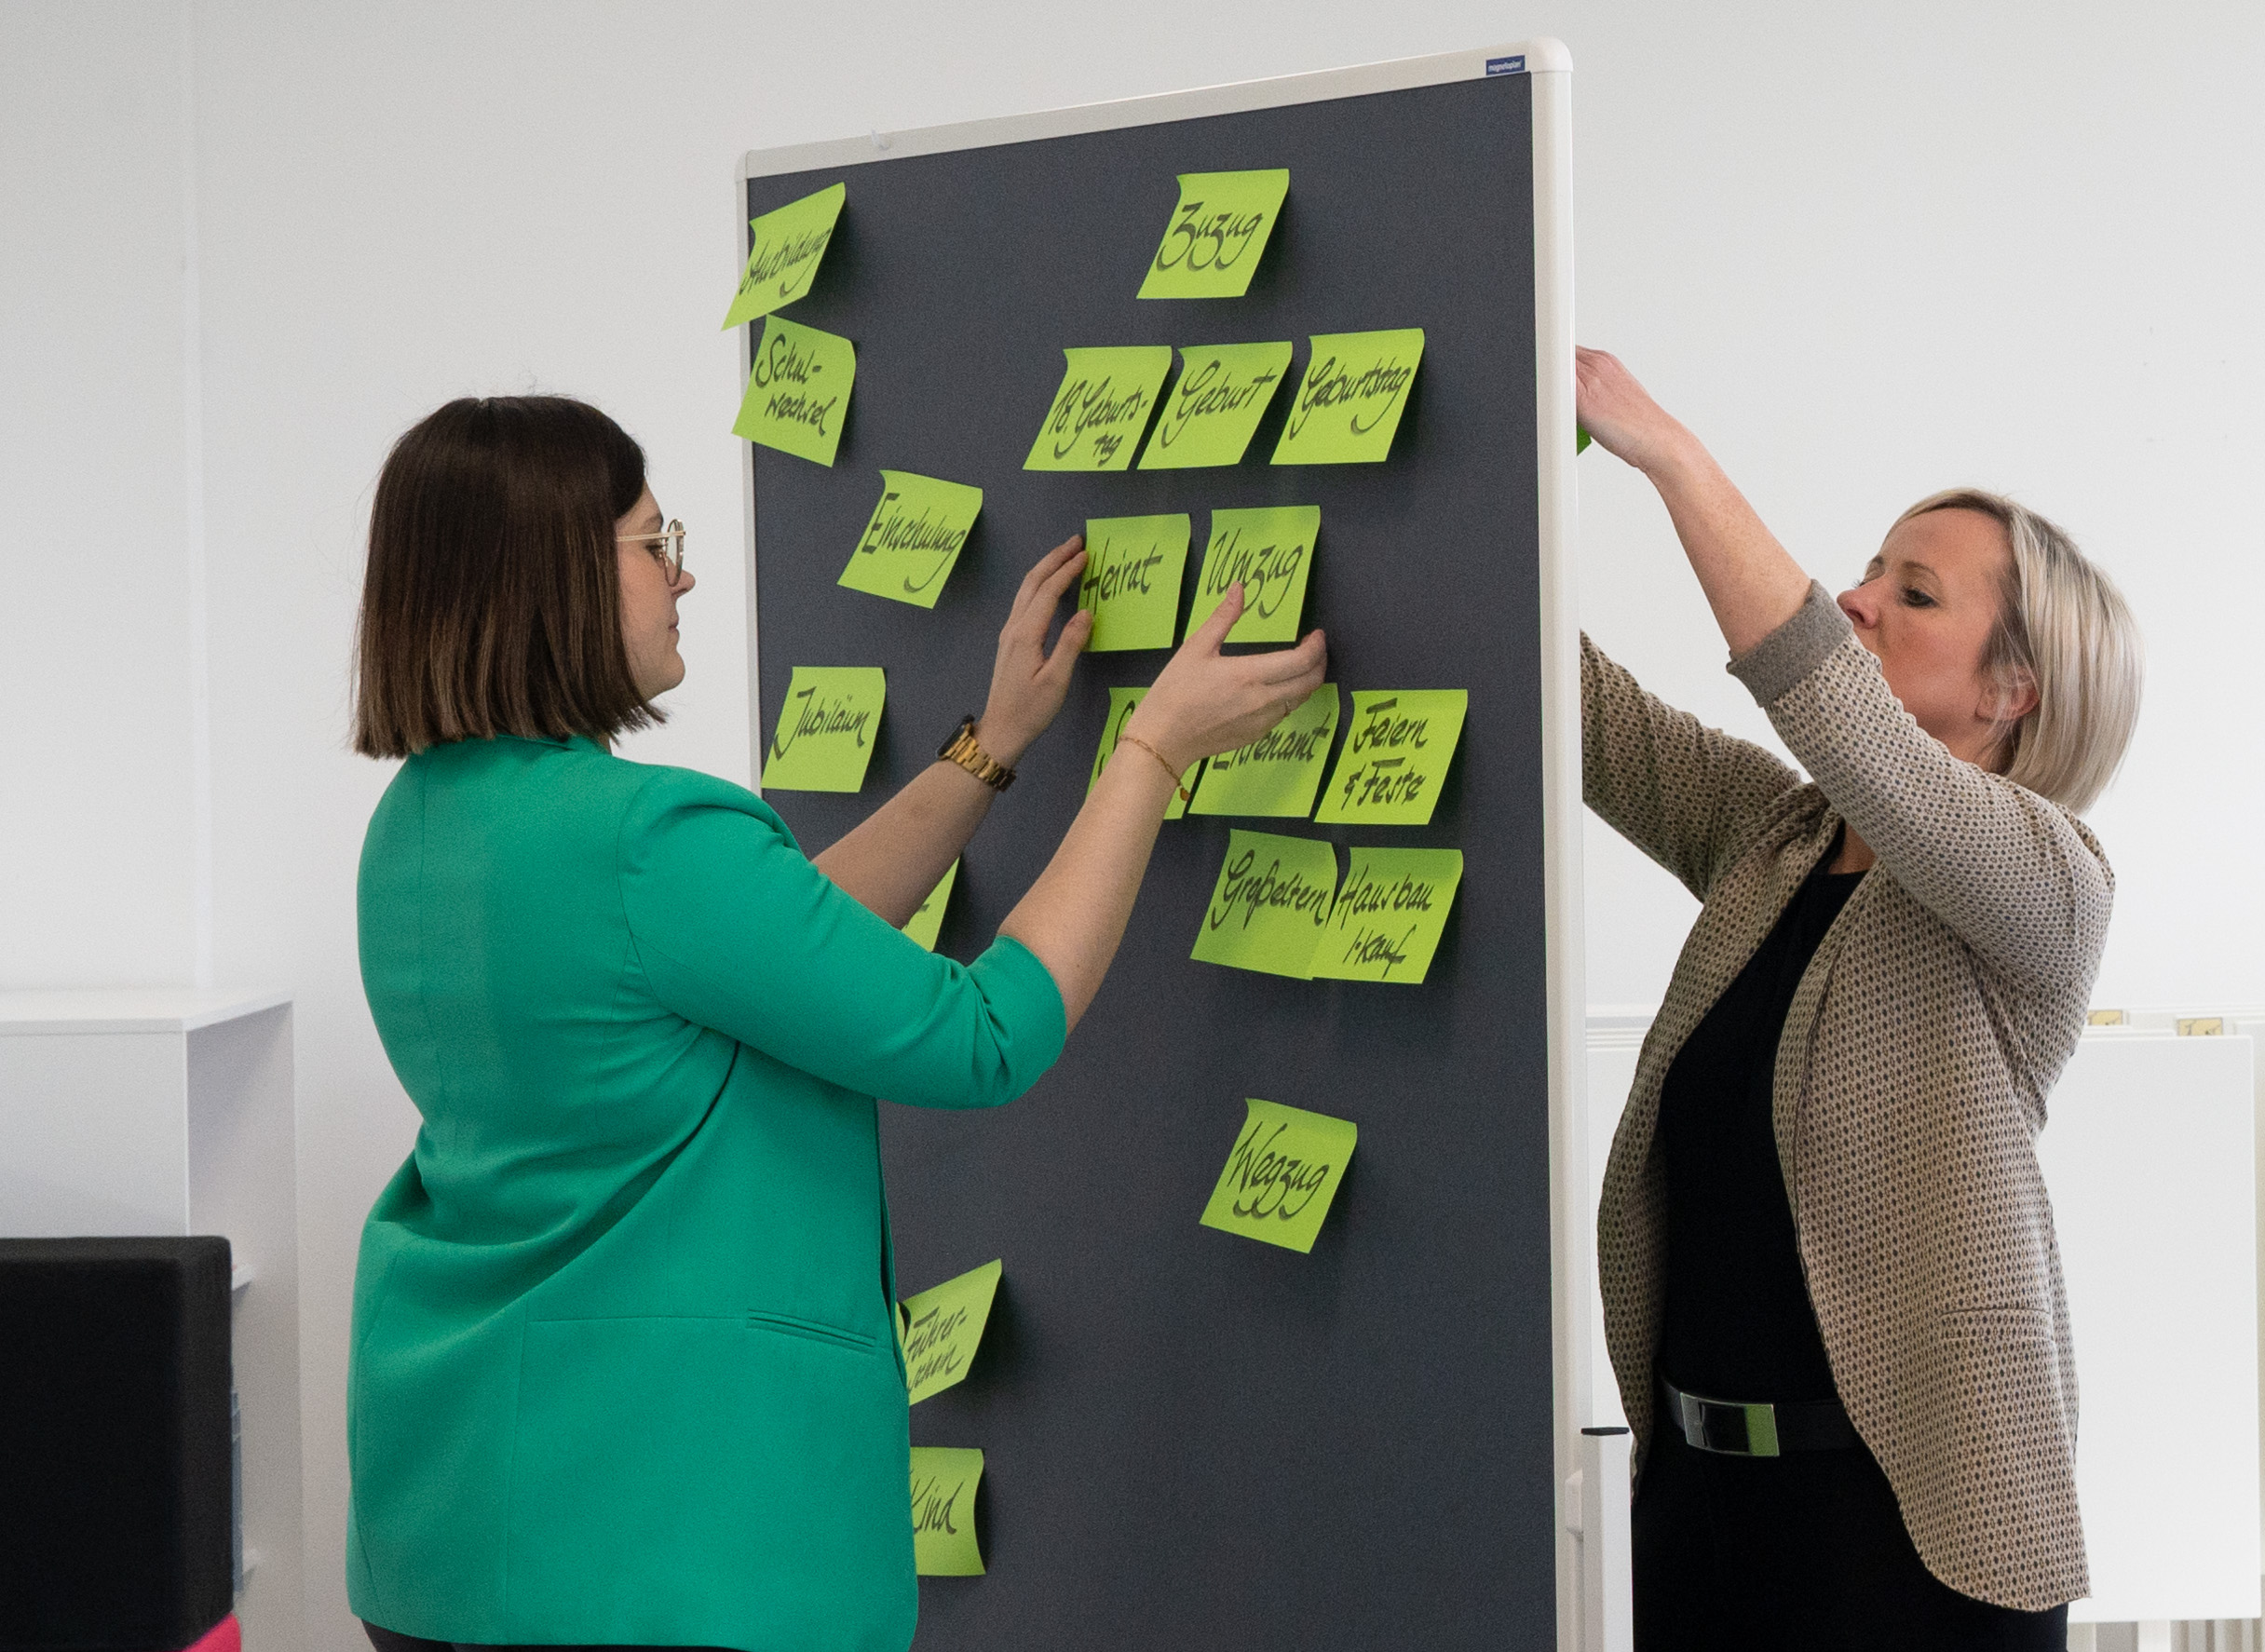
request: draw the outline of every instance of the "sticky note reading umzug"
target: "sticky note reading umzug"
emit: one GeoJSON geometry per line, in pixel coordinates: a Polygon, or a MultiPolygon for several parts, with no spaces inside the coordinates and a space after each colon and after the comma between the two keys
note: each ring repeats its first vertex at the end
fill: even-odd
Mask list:
{"type": "Polygon", "coordinates": [[[942,879],[902,928],[902,932],[926,950],[934,951],[944,912],[960,865],[956,858],[946,870],[942,879]]]}
{"type": "Polygon", "coordinates": [[[883,469],[883,494],[838,581],[841,586],[925,608],[933,607],[981,509],[983,496],[980,488],[915,474],[883,469]]]}
{"type": "Polygon", "coordinates": [[[1191,957],[1198,961],[1309,980],[1313,955],[1333,903],[1336,884],[1335,848],[1328,842],[1234,830],[1216,886],[1206,909],[1191,957]]]}
{"type": "Polygon", "coordinates": [[[1357,1142],[1357,1126],[1352,1122],[1248,1097],[1246,1121],[1202,1216],[1202,1225],[1309,1254],[1357,1142]]]}
{"type": "Polygon", "coordinates": [[[915,1403],[962,1381],[980,1344],[1002,1271],[1002,1262],[996,1260],[907,1299],[902,1305],[900,1329],[911,1403],[915,1403]]]}
{"type": "Polygon", "coordinates": [[[1430,821],[1465,721],[1468,696],[1465,690],[1355,691],[1347,738],[1323,793],[1317,821],[1364,824],[1422,825],[1430,821]]]}
{"type": "Polygon", "coordinates": [[[837,183],[751,221],[751,252],[741,281],[722,326],[727,331],[797,300],[807,292],[834,232],[846,196],[846,185],[837,183]]]}
{"type": "Polygon", "coordinates": [[[1424,350],[1424,332],[1420,328],[1310,337],[1311,351],[1271,460],[1276,465],[1329,464],[1380,462],[1387,458],[1424,350]]]}
{"type": "Polygon", "coordinates": [[[1182,370],[1140,460],[1141,469],[1225,467],[1239,464],[1257,426],[1283,379],[1293,352],[1290,342],[1181,348],[1182,370]]]}
{"type": "Polygon", "coordinates": [[[1290,183],[1287,169],[1254,170],[1179,174],[1180,197],[1137,295],[1141,299],[1236,297],[1243,296],[1266,247],[1290,183]]]}
{"type": "Polygon", "coordinates": [[[1230,643],[1291,642],[1296,639],[1321,517],[1319,506],[1217,509],[1212,513],[1211,535],[1185,634],[1192,634],[1210,616],[1237,580],[1244,585],[1244,611],[1224,639],[1230,643]]]}
{"type": "Polygon", "coordinates": [[[911,1495],[916,1576],[982,1576],[984,1572],[974,1524],[975,1502],[984,1461],[982,1450],[915,1446],[911,1449],[911,1495]]]}
{"type": "Polygon", "coordinates": [[[1310,816],[1341,712],[1338,686],[1325,683],[1272,729],[1245,746],[1210,758],[1189,810],[1198,815],[1272,816],[1305,818],[1310,816]]]}
{"type": "Polygon", "coordinates": [[[844,667],[795,667],[763,767],[761,785],[767,790],[853,792],[861,790],[887,696],[882,668],[844,667]]]}
{"type": "Polygon", "coordinates": [[[749,440],[831,467],[837,451],[856,372],[855,349],[849,340],[772,315],[767,318],[734,431],[749,440]]]}
{"type": "Polygon", "coordinates": [[[1349,872],[1340,887],[1314,961],[1314,978],[1417,984],[1423,981],[1434,955],[1462,874],[1463,858],[1459,850],[1356,847],[1349,850],[1349,872]]]}
{"type": "MultiPolygon", "coordinates": [[[[1089,776],[1089,794],[1116,750],[1125,724],[1148,690],[1146,686],[1109,688],[1109,711],[1089,776]]],[[[1176,790],[1166,806],[1165,820],[1175,819],[1186,816],[1187,806],[1176,790]]],[[[1128,754],[1131,761],[1158,761],[1136,749],[1128,754]]],[[[1192,770],[1184,779],[1184,788],[1192,792],[1197,780],[1192,770]]]]}
{"type": "Polygon", "coordinates": [[[1084,526],[1087,564],[1079,581],[1078,603],[1094,614],[1093,628],[1086,647],[1090,653],[1172,647],[1179,596],[1191,535],[1191,518],[1184,514],[1089,520],[1084,526]]]}
{"type": "Polygon", "coordinates": [[[1044,471],[1115,471],[1129,468],[1172,362],[1171,345],[1065,349],[1066,367],[1063,381],[1023,468],[1044,471]]]}

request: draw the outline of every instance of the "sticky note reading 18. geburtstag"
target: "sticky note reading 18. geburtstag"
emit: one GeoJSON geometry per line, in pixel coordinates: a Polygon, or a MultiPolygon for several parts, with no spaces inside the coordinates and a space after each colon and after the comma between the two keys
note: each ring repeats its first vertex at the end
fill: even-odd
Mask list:
{"type": "Polygon", "coordinates": [[[1240,297],[1245,293],[1267,244],[1290,184],[1287,169],[1252,170],[1179,174],[1179,198],[1137,295],[1141,299],[1240,297]]]}
{"type": "Polygon", "coordinates": [[[1191,954],[1194,960],[1300,979],[1310,979],[1313,955],[1333,904],[1336,885],[1336,851],[1328,842],[1238,830],[1231,831],[1226,858],[1191,954]]]}
{"type": "MultiPolygon", "coordinates": [[[[1147,686],[1110,687],[1110,704],[1105,725],[1089,775],[1089,795],[1117,749],[1123,727],[1147,691],[1147,686]]],[[[1184,818],[1188,806],[1176,789],[1166,806],[1165,820],[1184,818]]],[[[1135,748],[1128,756],[1132,762],[1160,762],[1135,748]]],[[[1184,789],[1192,791],[1196,775],[1192,769],[1184,779],[1184,789]]]]}
{"type": "Polygon", "coordinates": [[[1173,351],[1170,345],[1067,348],[1065,373],[1023,468],[1044,471],[1118,471],[1129,468],[1171,365],[1173,351]]]}
{"type": "Polygon", "coordinates": [[[938,884],[901,929],[925,950],[933,951],[936,945],[943,915],[959,867],[959,860],[955,859],[938,884]]]}
{"type": "Polygon", "coordinates": [[[1331,464],[1381,462],[1387,459],[1423,353],[1424,334],[1420,328],[1310,337],[1311,351],[1271,460],[1276,465],[1331,464]]]}
{"type": "Polygon", "coordinates": [[[1295,642],[1321,518],[1319,506],[1216,509],[1212,513],[1211,535],[1185,634],[1191,635],[1207,619],[1237,580],[1244,585],[1244,612],[1225,636],[1227,643],[1295,642]]]}
{"type": "Polygon", "coordinates": [[[1341,712],[1338,686],[1325,683],[1273,728],[1244,747],[1210,758],[1189,809],[1197,815],[1264,816],[1306,818],[1310,815],[1341,712]]]}
{"type": "Polygon", "coordinates": [[[1203,1225],[1302,1253],[1310,1252],[1358,1140],[1354,1123],[1256,1099],[1246,1099],[1246,1122],[1200,1220],[1203,1225]]]}
{"type": "Polygon", "coordinates": [[[985,1572],[975,1531],[975,1503],[983,1467],[983,1454],[981,1450],[915,1446],[910,1451],[910,1486],[915,1555],[915,1573],[920,1576],[981,1576],[985,1572]]]}
{"type": "Polygon", "coordinates": [[[1465,720],[1469,695],[1463,690],[1357,691],[1344,745],[1323,793],[1317,821],[1383,825],[1420,825],[1430,822],[1465,720]]]}
{"type": "Polygon", "coordinates": [[[797,300],[808,291],[832,236],[846,196],[846,185],[837,183],[751,221],[751,252],[743,277],[722,326],[727,331],[797,300]]]}
{"type": "Polygon", "coordinates": [[[883,469],[883,494],[838,582],[841,586],[925,608],[932,609],[981,509],[983,496],[980,488],[915,474],[883,469]]]}
{"type": "Polygon", "coordinates": [[[1089,653],[1172,647],[1177,606],[1191,535],[1191,517],[1182,514],[1089,520],[1085,525],[1086,566],[1079,579],[1078,605],[1093,613],[1095,622],[1087,644],[1089,653]]]}
{"type": "Polygon", "coordinates": [[[861,790],[886,699],[886,675],[881,668],[840,667],[833,668],[795,667],[763,767],[761,785],[767,790],[853,792],[861,790]]]}
{"type": "Polygon", "coordinates": [[[1314,960],[1314,978],[1418,984],[1426,978],[1462,874],[1463,858],[1459,850],[1354,847],[1349,851],[1349,870],[1339,888],[1314,960]]]}
{"type": "Polygon", "coordinates": [[[963,1380],[980,1345],[1002,1270],[1002,1262],[995,1260],[902,1302],[900,1327],[910,1403],[916,1403],[963,1380]]]}
{"type": "Polygon", "coordinates": [[[1239,464],[1257,426],[1280,386],[1292,357],[1290,342],[1182,347],[1182,369],[1140,461],[1141,469],[1225,467],[1239,464]]]}
{"type": "Polygon", "coordinates": [[[855,348],[849,340],[772,315],[766,318],[734,433],[753,441],[831,467],[835,456],[856,373],[855,348]]]}

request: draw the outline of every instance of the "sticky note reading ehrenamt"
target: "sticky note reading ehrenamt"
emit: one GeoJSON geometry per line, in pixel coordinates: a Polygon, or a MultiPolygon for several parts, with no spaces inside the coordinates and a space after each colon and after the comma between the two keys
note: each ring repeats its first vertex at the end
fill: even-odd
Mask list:
{"type": "Polygon", "coordinates": [[[983,496],[980,488],[915,474],[883,469],[883,494],[838,582],[841,586],[925,608],[933,607],[981,509],[983,496]]]}
{"type": "Polygon", "coordinates": [[[1237,830],[1231,831],[1227,851],[1190,956],[1195,960],[1300,979],[1310,979],[1314,954],[1333,904],[1337,882],[1334,846],[1322,841],[1237,830]]]}
{"type": "Polygon", "coordinates": [[[1065,349],[1066,366],[1063,381],[1023,468],[1044,471],[1120,471],[1129,467],[1171,366],[1173,351],[1169,345],[1065,349]]]}
{"type": "Polygon", "coordinates": [[[1314,959],[1314,978],[1416,984],[1422,982],[1434,955],[1462,874],[1463,856],[1458,849],[1350,848],[1348,868],[1314,959]]]}
{"type": "Polygon", "coordinates": [[[1340,715],[1340,696],[1336,684],[1324,684],[1271,730],[1245,746],[1209,759],[1189,811],[1199,815],[1262,816],[1308,818],[1312,810],[1340,715]]]}
{"type": "Polygon", "coordinates": [[[850,340],[770,315],[754,354],[754,364],[733,431],[745,439],[829,467],[834,462],[856,372],[855,349],[850,340]]]}
{"type": "Polygon", "coordinates": [[[926,950],[934,951],[944,912],[960,865],[956,858],[946,870],[942,879],[902,928],[902,932],[926,950]]]}
{"type": "Polygon", "coordinates": [[[1370,463],[1386,460],[1407,400],[1425,345],[1421,328],[1310,337],[1310,354],[1271,461],[1277,465],[1370,463]]]}
{"type": "Polygon", "coordinates": [[[1306,1253],[1311,1250],[1357,1142],[1357,1126],[1350,1121],[1246,1097],[1247,1118],[1202,1216],[1202,1225],[1306,1253]]]}
{"type": "Polygon", "coordinates": [[[807,294],[832,237],[846,196],[846,185],[837,183],[752,220],[751,253],[743,276],[722,327],[727,331],[790,304],[807,294]]]}
{"type": "Polygon", "coordinates": [[[902,1305],[900,1330],[911,1403],[915,1403],[962,1381],[981,1342],[1002,1270],[1002,1262],[996,1260],[907,1299],[902,1305]]]}
{"type": "Polygon", "coordinates": [[[1355,691],[1347,737],[1315,817],[1319,822],[1386,825],[1420,825],[1430,822],[1465,720],[1469,695],[1463,690],[1355,691]]]}
{"type": "Polygon", "coordinates": [[[1240,297],[1245,293],[1269,237],[1289,186],[1290,175],[1286,168],[1256,170],[1179,174],[1180,197],[1137,295],[1141,299],[1240,297]]]}
{"type": "MultiPolygon", "coordinates": [[[[1116,750],[1125,724],[1148,689],[1145,686],[1109,688],[1109,711],[1089,776],[1089,794],[1116,750]]],[[[1187,806],[1175,791],[1167,806],[1165,816],[1166,820],[1180,819],[1187,813],[1187,806]]],[[[1136,749],[1129,753],[1129,761],[1158,761],[1136,749]]],[[[1185,789],[1193,792],[1197,775],[1192,771],[1185,778],[1185,789]]]]}
{"type": "Polygon", "coordinates": [[[795,667],[764,765],[760,784],[766,790],[855,792],[861,789],[887,697],[885,673],[880,667],[795,667]]]}
{"type": "Polygon", "coordinates": [[[1184,634],[1191,634],[1207,619],[1236,581],[1244,584],[1245,611],[1225,637],[1228,643],[1295,642],[1321,519],[1319,506],[1215,509],[1212,514],[1210,539],[1184,634]]]}
{"type": "Polygon", "coordinates": [[[1089,520],[1085,525],[1086,565],[1078,585],[1078,606],[1094,613],[1094,625],[1087,645],[1089,653],[1172,647],[1179,596],[1191,535],[1191,518],[1184,514],[1089,520]]]}
{"type": "Polygon", "coordinates": [[[1293,352],[1290,342],[1182,347],[1181,371],[1140,460],[1141,469],[1225,467],[1240,463],[1257,426],[1283,380],[1293,352]]]}
{"type": "Polygon", "coordinates": [[[917,1446],[911,1448],[911,1501],[915,1537],[915,1571],[918,1576],[981,1576],[985,1572],[975,1532],[975,1502],[984,1461],[982,1450],[917,1446]]]}

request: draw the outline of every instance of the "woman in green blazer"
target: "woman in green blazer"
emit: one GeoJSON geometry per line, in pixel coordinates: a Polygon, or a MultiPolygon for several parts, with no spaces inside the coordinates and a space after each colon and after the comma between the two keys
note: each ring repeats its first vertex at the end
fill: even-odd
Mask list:
{"type": "Polygon", "coordinates": [[[1277,654],[1221,656],[1239,591],[1166,665],[1049,867],[971,966],[925,952],[897,930],[966,844],[1014,763],[1057,711],[1090,621],[1073,615],[1049,650],[1050,623],[1084,565],[1075,539],[1033,568],[1003,629],[988,705],[968,739],[814,860],[759,796],[720,779],[611,756],[611,737],[658,718],[653,700],[683,680],[674,605],[691,588],[679,524],[662,525],[636,444],[596,410],[558,398],[454,401],[400,439],[377,484],[359,639],[356,749],[403,761],[369,827],[359,882],[360,967],[376,1027],[424,1127],[366,1224],[357,1278],[349,1393],[349,1598],[377,1644],[714,1645],[776,1652],[905,1647],[917,1612],[908,1494],[908,1432],[873,1097],[939,1108],[1000,1105],[1050,1066],[1107,970],[1176,778],[1199,758],[1254,739],[1321,683],[1321,635],[1277,654]]]}

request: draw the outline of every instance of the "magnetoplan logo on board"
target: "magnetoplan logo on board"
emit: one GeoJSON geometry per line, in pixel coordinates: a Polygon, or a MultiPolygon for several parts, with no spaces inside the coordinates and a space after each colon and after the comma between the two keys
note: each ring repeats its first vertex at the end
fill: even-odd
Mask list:
{"type": "Polygon", "coordinates": [[[1526,58],[1523,54],[1488,59],[1485,65],[1485,74],[1490,75],[1523,73],[1526,69],[1526,58]]]}

